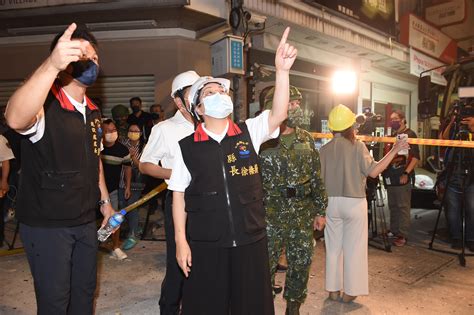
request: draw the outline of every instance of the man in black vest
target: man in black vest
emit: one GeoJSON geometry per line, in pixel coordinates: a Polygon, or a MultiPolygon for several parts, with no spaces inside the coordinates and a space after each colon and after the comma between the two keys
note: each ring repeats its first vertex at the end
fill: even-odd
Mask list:
{"type": "Polygon", "coordinates": [[[289,71],[296,57],[297,50],[285,42],[290,28],[286,28],[275,56],[276,84],[272,110],[263,112],[257,117],[236,125],[229,117],[233,110],[233,104],[228,93],[230,84],[229,80],[203,76],[192,85],[188,98],[197,115],[203,116],[204,123],[198,125],[194,133],[181,140],[169,182],[169,189],[173,191],[173,215],[175,231],[177,262],[187,278],[183,290],[182,309],[184,314],[206,314],[261,315],[274,314],[265,225],[265,211],[263,207],[263,195],[258,154],[261,143],[278,135],[278,127],[286,119],[289,100],[289,71]]]}
{"type": "Polygon", "coordinates": [[[97,41],[88,31],[77,29],[73,22],[62,34],[57,35],[51,46],[51,54],[19,89],[11,97],[7,106],[6,119],[11,128],[26,136],[21,142],[22,166],[17,207],[17,217],[21,224],[20,231],[34,281],[38,314],[92,314],[94,293],[96,285],[97,242],[95,218],[98,204],[104,217],[103,226],[113,213],[99,157],[101,133],[99,110],[85,94],[87,88],[95,82],[98,74],[97,41]]]}

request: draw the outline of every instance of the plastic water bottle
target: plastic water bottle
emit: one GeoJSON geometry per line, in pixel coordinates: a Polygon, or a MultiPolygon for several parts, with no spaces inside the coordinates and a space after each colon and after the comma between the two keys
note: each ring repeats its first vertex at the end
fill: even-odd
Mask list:
{"type": "Polygon", "coordinates": [[[124,221],[124,217],[127,211],[123,210],[119,210],[121,211],[117,213],[110,217],[106,225],[98,230],[97,235],[98,235],[98,239],[100,242],[104,242],[120,224],[124,221]]]}

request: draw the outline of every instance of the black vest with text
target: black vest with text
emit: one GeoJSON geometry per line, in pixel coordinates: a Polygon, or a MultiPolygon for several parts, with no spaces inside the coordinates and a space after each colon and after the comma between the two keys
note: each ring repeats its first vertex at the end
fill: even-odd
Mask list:
{"type": "Polygon", "coordinates": [[[47,98],[44,105],[45,121],[45,129],[44,134],[39,141],[33,143],[27,138],[21,140],[21,154],[22,158],[20,180],[17,202],[17,217],[19,221],[30,226],[45,227],[65,227],[81,225],[94,221],[96,217],[97,204],[100,198],[99,181],[99,164],[101,129],[100,111],[87,97],[86,119],[84,123],[84,116],[73,107],[59,86],[54,85],[47,98]]]}
{"type": "Polygon", "coordinates": [[[265,212],[263,202],[263,193],[258,156],[254,149],[247,127],[245,123],[237,125],[229,120],[229,131],[220,144],[208,136],[199,124],[195,133],[179,141],[184,161],[191,175],[191,182],[185,192],[185,198],[187,217],[187,234],[192,245],[214,247],[234,247],[253,243],[265,237],[266,233],[265,212]]]}

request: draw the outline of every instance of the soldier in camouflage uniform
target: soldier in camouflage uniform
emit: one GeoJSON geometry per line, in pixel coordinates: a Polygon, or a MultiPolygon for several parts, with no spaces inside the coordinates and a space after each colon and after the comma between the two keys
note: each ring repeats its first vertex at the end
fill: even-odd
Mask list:
{"type": "MultiPolygon", "coordinates": [[[[299,105],[302,97],[297,88],[290,86],[290,100],[288,116],[288,120],[280,126],[280,137],[263,144],[260,155],[262,176],[265,193],[265,199],[270,266],[273,283],[279,257],[285,245],[288,264],[288,270],[286,276],[284,297],[287,301],[286,314],[292,315],[299,314],[300,305],[304,302],[307,294],[307,285],[313,252],[313,229],[323,230],[325,222],[325,211],[327,204],[327,199],[324,186],[320,176],[320,165],[319,154],[315,147],[314,141],[310,133],[303,129],[299,128],[304,118],[304,113],[299,105]]],[[[267,94],[265,108],[271,108],[274,89],[267,94]]]]}

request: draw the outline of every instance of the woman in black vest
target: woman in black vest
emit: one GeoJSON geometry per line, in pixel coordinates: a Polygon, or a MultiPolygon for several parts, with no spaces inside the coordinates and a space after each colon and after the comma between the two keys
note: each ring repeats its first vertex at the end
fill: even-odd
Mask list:
{"type": "Polygon", "coordinates": [[[276,83],[273,109],[243,123],[235,124],[229,117],[233,110],[233,104],[228,93],[230,80],[207,77],[202,77],[191,87],[188,98],[197,115],[202,116],[205,121],[198,125],[195,132],[179,142],[180,147],[169,183],[168,189],[173,190],[173,213],[178,263],[187,278],[184,285],[182,305],[184,314],[234,314],[257,315],[274,314],[268,256],[263,203],[263,194],[257,154],[261,143],[278,135],[278,127],[286,119],[289,96],[289,71],[298,53],[295,48],[286,43],[289,27],[284,33],[276,53],[276,83]]]}

